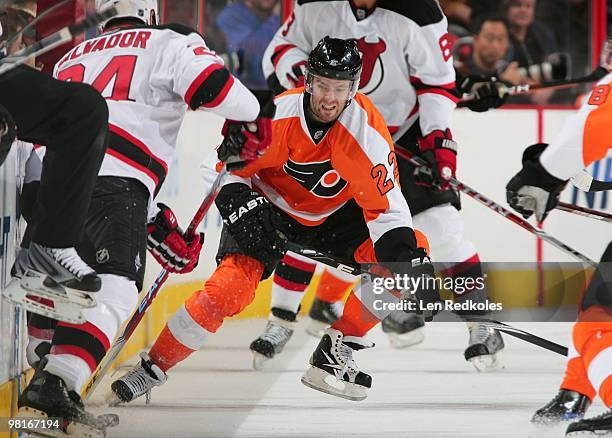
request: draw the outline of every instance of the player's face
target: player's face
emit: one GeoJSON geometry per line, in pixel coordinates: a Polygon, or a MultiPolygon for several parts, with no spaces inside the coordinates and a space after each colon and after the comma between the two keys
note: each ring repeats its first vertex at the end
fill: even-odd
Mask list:
{"type": "Polygon", "coordinates": [[[345,107],[351,90],[351,82],[347,80],[338,80],[314,76],[312,83],[312,90],[310,102],[310,108],[314,116],[324,123],[333,121],[338,118],[345,107]]]}
{"type": "Polygon", "coordinates": [[[505,25],[501,22],[488,21],[484,23],[479,34],[474,38],[474,48],[476,55],[488,65],[492,65],[505,57],[508,47],[508,33],[505,25]]]}
{"type": "Polygon", "coordinates": [[[513,25],[519,27],[527,27],[531,25],[534,19],[535,11],[535,0],[511,0],[508,10],[507,17],[509,22],[513,25]]]}

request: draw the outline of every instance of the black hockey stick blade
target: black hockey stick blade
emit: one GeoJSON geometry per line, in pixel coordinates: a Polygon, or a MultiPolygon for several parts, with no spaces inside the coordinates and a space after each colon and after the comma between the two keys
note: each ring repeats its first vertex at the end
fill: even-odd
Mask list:
{"type": "Polygon", "coordinates": [[[475,322],[484,324],[494,329],[527,342],[548,350],[564,356],[568,356],[568,348],[564,346],[551,341],[528,332],[498,321],[484,318],[474,317],[467,317],[463,316],[462,318],[470,322],[475,322]]]}

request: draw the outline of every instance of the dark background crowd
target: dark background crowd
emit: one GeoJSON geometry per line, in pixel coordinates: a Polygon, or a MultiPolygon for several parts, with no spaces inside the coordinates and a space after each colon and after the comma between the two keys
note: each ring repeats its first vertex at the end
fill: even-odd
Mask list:
{"type": "MultiPolygon", "coordinates": [[[[511,85],[532,84],[550,80],[581,76],[589,73],[592,68],[590,31],[592,0],[439,0],[449,22],[449,32],[452,38],[455,67],[461,76],[476,75],[495,76],[511,85]]],[[[264,50],[281,23],[280,8],[281,0],[205,0],[204,11],[199,11],[200,2],[196,0],[162,0],[160,9],[164,22],[178,22],[203,30],[209,46],[223,56],[227,64],[248,87],[255,89],[267,87],[261,68],[261,60],[264,50]],[[197,23],[200,16],[204,16],[204,23],[197,23]]],[[[32,20],[36,13],[36,0],[0,0],[0,16],[6,35],[12,34],[32,20]]],[[[552,91],[546,90],[511,98],[508,103],[521,104],[553,104],[574,105],[587,86],[552,91]]],[[[13,49],[29,44],[35,37],[35,31],[30,31],[13,44],[13,49]]],[[[87,11],[93,11],[95,0],[86,0],[87,11]]],[[[611,28],[612,8],[608,7],[608,29],[611,28]]]]}

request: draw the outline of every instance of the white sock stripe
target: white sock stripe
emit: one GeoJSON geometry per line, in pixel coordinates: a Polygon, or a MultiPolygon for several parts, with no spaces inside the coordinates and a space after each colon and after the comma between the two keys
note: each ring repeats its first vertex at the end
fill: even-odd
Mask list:
{"type": "Polygon", "coordinates": [[[168,322],[168,328],[174,337],[183,345],[193,350],[198,350],[204,346],[208,337],[212,334],[199,325],[188,313],[184,305],[181,306],[168,322]]]}
{"type": "Polygon", "coordinates": [[[89,366],[81,357],[69,354],[47,354],[48,362],[44,369],[50,373],[59,377],[66,383],[67,388],[80,393],[82,387],[90,376],[91,372],[89,366]]]}
{"type": "Polygon", "coordinates": [[[272,291],[271,307],[273,307],[285,310],[296,313],[302,300],[304,297],[304,291],[293,291],[285,289],[273,282],[272,291]]]}
{"type": "Polygon", "coordinates": [[[612,347],[608,347],[595,356],[589,365],[588,370],[588,376],[591,383],[598,393],[600,388],[600,387],[606,378],[612,375],[612,347]]]}
{"type": "Polygon", "coordinates": [[[282,260],[291,260],[291,259],[305,263],[306,263],[312,266],[316,266],[316,262],[309,258],[296,253],[288,250],[282,260]]]}

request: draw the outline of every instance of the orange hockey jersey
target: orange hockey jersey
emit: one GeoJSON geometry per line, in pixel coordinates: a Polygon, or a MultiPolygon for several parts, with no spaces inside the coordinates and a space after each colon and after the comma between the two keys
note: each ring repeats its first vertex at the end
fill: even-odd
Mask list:
{"type": "Polygon", "coordinates": [[[330,215],[342,207],[352,197],[363,210],[373,244],[389,230],[405,227],[412,228],[411,214],[399,186],[395,154],[391,137],[382,116],[367,97],[359,93],[321,140],[316,145],[310,137],[304,112],[304,88],[299,88],[285,92],[275,98],[277,109],[273,124],[272,143],[268,150],[256,161],[233,175],[226,183],[236,182],[235,176],[239,176],[263,194],[274,205],[304,225],[315,226],[322,223],[330,215]]]}
{"type": "Polygon", "coordinates": [[[612,87],[612,72],[597,83],[579,111],[568,119],[554,141],[545,149],[540,158],[542,166],[552,175],[563,180],[567,180],[574,176],[584,168],[593,162],[605,157],[612,147],[612,87]]]}

